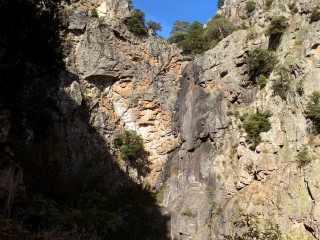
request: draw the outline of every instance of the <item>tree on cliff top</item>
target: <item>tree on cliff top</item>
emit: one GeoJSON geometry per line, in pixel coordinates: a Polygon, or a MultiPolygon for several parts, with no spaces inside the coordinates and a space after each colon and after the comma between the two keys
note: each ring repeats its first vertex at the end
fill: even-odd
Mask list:
{"type": "Polygon", "coordinates": [[[131,15],[124,20],[124,24],[127,26],[129,31],[138,36],[145,36],[148,34],[148,30],[146,26],[145,25],[145,15],[142,11],[138,9],[134,9],[131,13],[131,15]]]}
{"type": "Polygon", "coordinates": [[[151,19],[150,21],[149,21],[146,23],[149,30],[150,29],[153,33],[155,36],[157,31],[161,31],[162,29],[162,27],[160,23],[152,21],[151,19]]]}

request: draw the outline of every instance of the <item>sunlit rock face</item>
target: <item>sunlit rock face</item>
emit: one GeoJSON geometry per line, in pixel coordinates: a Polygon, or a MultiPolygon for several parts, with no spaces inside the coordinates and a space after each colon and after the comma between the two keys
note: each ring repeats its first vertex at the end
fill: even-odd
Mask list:
{"type": "MultiPolygon", "coordinates": [[[[259,220],[258,229],[262,234],[269,225],[286,237],[293,239],[319,239],[320,230],[318,199],[320,195],[318,171],[320,150],[319,136],[310,134],[310,123],[304,113],[308,97],[313,91],[320,89],[319,69],[320,45],[320,22],[309,23],[309,17],[312,10],[319,5],[318,1],[296,0],[297,13],[292,13],[288,5],[290,1],[273,1],[269,8],[265,7],[266,1],[256,1],[256,9],[248,15],[246,9],[246,1],[229,0],[219,12],[236,24],[247,28],[234,32],[212,49],[190,61],[185,61],[175,46],[169,45],[161,38],[152,36],[140,38],[129,32],[121,21],[130,14],[127,1],[81,1],[65,8],[68,13],[68,29],[64,32],[67,73],[63,77],[65,86],[61,93],[61,110],[75,119],[79,118],[79,109],[84,105],[89,109],[88,118],[90,125],[117,155],[113,147],[113,139],[116,133],[126,129],[136,131],[143,139],[144,146],[148,153],[148,174],[140,177],[135,169],[129,169],[130,176],[158,189],[162,207],[171,214],[170,239],[222,239],[245,233],[246,228],[240,228],[238,223],[246,216],[259,220]],[[288,19],[288,26],[275,53],[279,62],[269,78],[265,87],[261,89],[250,75],[246,61],[249,52],[257,48],[268,49],[269,38],[264,34],[272,18],[281,15],[288,19]],[[268,110],[273,114],[270,118],[271,128],[268,132],[261,133],[261,143],[252,151],[243,127],[243,118],[248,114],[254,113],[257,109],[268,110]],[[288,70],[291,83],[284,99],[274,94],[273,83],[280,79],[279,70],[284,65],[288,70]],[[312,161],[308,165],[301,167],[295,157],[304,147],[308,148],[312,161]],[[98,17],[92,15],[93,8],[97,11],[98,17]]],[[[73,140],[82,138],[84,147],[88,136],[81,131],[81,124],[74,120],[74,126],[68,129],[67,135],[73,140]]],[[[73,148],[74,159],[85,158],[77,153],[76,143],[73,148]]],[[[125,162],[119,158],[119,164],[125,171],[125,162]]],[[[91,145],[87,149],[97,149],[91,145]]]]}
{"type": "MultiPolygon", "coordinates": [[[[172,122],[173,112],[177,97],[181,75],[185,62],[176,47],[168,45],[164,40],[159,37],[152,36],[140,38],[129,32],[127,28],[122,22],[130,13],[127,1],[115,1],[87,2],[81,2],[77,5],[67,6],[69,27],[65,36],[67,56],[65,60],[68,70],[76,81],[70,81],[70,85],[66,86],[64,92],[73,99],[72,104],[77,103],[79,107],[83,101],[90,108],[90,123],[99,133],[109,145],[113,146],[113,139],[116,133],[126,130],[136,131],[143,139],[145,149],[148,153],[149,173],[146,179],[153,185],[168,158],[168,153],[177,147],[179,140],[178,134],[173,131],[172,122]],[[91,16],[93,11],[97,11],[98,17],[91,16]]],[[[67,102],[62,105],[70,112],[78,106],[70,106],[67,102]]]]}

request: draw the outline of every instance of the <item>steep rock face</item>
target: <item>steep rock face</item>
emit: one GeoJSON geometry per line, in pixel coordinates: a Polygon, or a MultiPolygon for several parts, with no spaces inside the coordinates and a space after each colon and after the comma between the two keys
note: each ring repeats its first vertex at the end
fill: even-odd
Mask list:
{"type": "MultiPolygon", "coordinates": [[[[310,137],[310,121],[305,118],[304,113],[307,97],[319,87],[320,27],[319,22],[309,24],[308,19],[310,11],[320,3],[316,1],[295,1],[299,12],[293,15],[288,8],[289,1],[274,1],[269,10],[264,9],[264,1],[257,1],[257,9],[244,20],[242,16],[247,15],[245,8],[246,1],[229,0],[220,12],[239,25],[253,26],[249,29],[235,32],[222,41],[213,49],[208,51],[191,62],[185,62],[175,47],[169,46],[158,37],[138,38],[129,32],[121,20],[130,14],[126,1],[80,1],[73,6],[66,6],[68,17],[68,29],[65,33],[67,74],[62,75],[65,86],[61,94],[61,111],[67,116],[70,127],[65,130],[72,147],[71,156],[78,161],[99,150],[99,144],[91,139],[89,147],[86,139],[91,137],[90,132],[80,119],[85,115],[90,125],[98,134],[98,140],[112,146],[115,133],[124,129],[134,130],[142,136],[145,148],[149,152],[150,172],[146,176],[152,185],[163,186],[159,195],[163,196],[162,206],[171,213],[171,239],[224,239],[247,230],[236,225],[245,215],[259,219],[261,232],[269,224],[278,224],[283,235],[295,239],[319,239],[320,229],[318,206],[319,184],[318,174],[319,148],[319,136],[310,137]],[[263,34],[273,16],[282,15],[289,19],[289,25],[276,52],[279,62],[268,80],[265,88],[261,90],[250,76],[245,59],[250,51],[256,48],[268,49],[269,39],[263,34]],[[246,114],[255,112],[258,108],[271,111],[271,130],[261,134],[262,142],[252,152],[240,119],[246,114]],[[283,100],[273,92],[273,81],[279,80],[282,65],[289,69],[290,85],[283,100]],[[313,160],[308,166],[300,167],[295,157],[304,147],[308,148],[313,160]],[[92,14],[92,9],[96,9],[99,19],[92,14]]],[[[131,169],[130,173],[133,178],[139,177],[137,172],[131,169]]],[[[120,161],[120,165],[125,171],[125,163],[120,161]]]]}
{"type": "MultiPolygon", "coordinates": [[[[319,89],[318,47],[319,37],[319,22],[309,24],[307,14],[318,2],[297,2],[299,13],[291,15],[287,8],[288,2],[274,1],[270,11],[256,10],[246,24],[257,22],[249,31],[237,31],[188,65],[185,69],[176,105],[178,109],[175,115],[176,131],[181,133],[182,144],[170,157],[163,178],[167,183],[164,189],[164,205],[170,209],[172,214],[171,225],[171,239],[222,239],[246,231],[237,224],[247,215],[259,219],[260,224],[257,228],[262,232],[267,224],[279,224],[279,231],[285,236],[295,239],[319,239],[318,202],[315,197],[319,194],[317,174],[313,175],[313,171],[318,171],[319,151],[316,138],[310,135],[310,123],[304,116],[305,106],[309,95],[315,90],[319,89]],[[263,35],[272,17],[281,14],[289,19],[289,25],[276,52],[279,62],[269,79],[265,88],[260,90],[250,76],[245,62],[246,54],[256,48],[268,49],[269,39],[263,35]],[[240,119],[244,114],[253,112],[259,109],[272,111],[270,119],[272,126],[271,130],[261,134],[262,140],[255,151],[251,151],[240,119]],[[283,100],[272,90],[273,81],[279,80],[279,70],[282,66],[288,67],[290,77],[290,86],[283,100]],[[304,147],[308,148],[313,160],[308,166],[300,167],[296,159],[297,155],[304,147]],[[283,10],[279,7],[280,3],[287,7],[283,10]]],[[[230,1],[221,11],[235,21],[242,22],[240,18],[245,8],[245,1],[230,1]]]]}
{"type": "MultiPolygon", "coordinates": [[[[62,97],[62,110],[67,113],[71,113],[84,103],[88,106],[89,112],[90,125],[96,130],[108,145],[113,145],[113,138],[117,132],[125,130],[133,130],[142,136],[145,148],[149,154],[148,158],[150,165],[146,166],[151,172],[148,176],[149,181],[153,183],[167,159],[167,153],[171,151],[177,146],[178,136],[172,131],[172,113],[176,99],[179,86],[179,77],[185,64],[181,56],[175,47],[167,45],[161,38],[153,36],[146,38],[140,38],[129,32],[127,28],[122,22],[125,17],[129,15],[129,7],[126,1],[99,1],[90,3],[82,1],[78,5],[66,6],[66,11],[68,15],[68,29],[65,34],[67,55],[66,62],[69,73],[69,79],[65,80],[66,86],[64,91],[67,97],[62,97]],[[99,17],[91,16],[93,9],[97,12],[99,17]]],[[[137,173],[133,171],[133,178],[137,173]]]]}

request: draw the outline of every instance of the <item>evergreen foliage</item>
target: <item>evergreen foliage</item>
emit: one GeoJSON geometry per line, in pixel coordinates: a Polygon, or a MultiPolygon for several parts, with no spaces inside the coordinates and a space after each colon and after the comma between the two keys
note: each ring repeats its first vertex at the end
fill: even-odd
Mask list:
{"type": "Polygon", "coordinates": [[[160,23],[159,23],[151,20],[146,23],[146,24],[148,28],[148,29],[152,30],[154,34],[158,31],[161,31],[162,29],[162,27],[160,23]]]}
{"type": "Polygon", "coordinates": [[[239,230],[241,231],[237,231],[232,235],[224,235],[224,239],[227,240],[255,240],[253,239],[260,240],[277,240],[284,239],[291,240],[291,239],[283,236],[280,230],[279,225],[272,222],[273,221],[268,221],[266,224],[265,229],[262,229],[260,225],[259,217],[252,214],[245,214],[247,215],[243,215],[239,221],[234,222],[234,226],[242,229],[239,230]]]}
{"type": "Polygon", "coordinates": [[[124,20],[124,24],[127,26],[129,31],[138,36],[145,36],[148,34],[148,30],[146,26],[145,25],[145,15],[142,11],[138,9],[134,9],[131,13],[131,15],[124,20]]]}
{"type": "Polygon", "coordinates": [[[243,126],[247,134],[247,139],[251,144],[250,149],[254,151],[256,147],[261,141],[260,133],[264,132],[268,132],[271,128],[271,124],[268,118],[271,116],[271,113],[267,111],[263,112],[262,112],[258,109],[256,113],[249,115],[245,117],[243,126]]]}
{"type": "Polygon", "coordinates": [[[260,74],[257,79],[257,82],[260,88],[261,89],[262,89],[266,86],[267,82],[267,78],[262,74],[260,74]]]}
{"type": "Polygon", "coordinates": [[[310,23],[319,21],[320,19],[320,10],[317,8],[313,10],[310,16],[310,23]]]}
{"type": "Polygon", "coordinates": [[[289,73],[287,69],[283,68],[281,69],[280,70],[280,79],[273,82],[272,88],[273,92],[274,95],[278,95],[279,96],[284,100],[285,100],[290,89],[290,85],[291,81],[289,73]]]}
{"type": "Polygon", "coordinates": [[[142,138],[134,132],[132,131],[126,131],[122,134],[118,134],[115,139],[114,142],[116,147],[119,148],[122,157],[126,160],[130,161],[134,161],[138,159],[144,150],[143,145],[142,138]]]}
{"type": "Polygon", "coordinates": [[[246,57],[246,62],[248,66],[250,73],[253,77],[256,77],[260,75],[264,75],[265,77],[269,77],[270,74],[273,70],[275,66],[278,62],[277,58],[273,54],[266,50],[265,49],[257,48],[248,54],[247,59],[246,57]]]}
{"type": "Polygon", "coordinates": [[[282,36],[287,28],[288,27],[288,23],[286,18],[283,16],[277,16],[272,19],[270,24],[266,31],[266,35],[269,36],[269,49],[275,51],[279,45],[281,41],[282,36]]]}
{"type": "Polygon", "coordinates": [[[296,158],[298,162],[301,167],[306,165],[311,162],[312,159],[311,158],[309,155],[309,152],[307,147],[305,147],[297,154],[296,158]]]}
{"type": "Polygon", "coordinates": [[[207,26],[204,31],[204,37],[206,41],[210,48],[212,48],[217,45],[217,43],[229,35],[233,32],[237,30],[237,27],[232,24],[227,18],[219,14],[216,14],[209,22],[208,20],[207,26]]]}
{"type": "Polygon", "coordinates": [[[253,12],[256,8],[256,2],[251,0],[249,1],[247,1],[246,4],[246,8],[247,14],[249,14],[253,12]]]}
{"type": "Polygon", "coordinates": [[[173,28],[171,32],[172,33],[168,40],[169,43],[176,43],[178,47],[179,47],[183,50],[183,54],[188,55],[193,55],[201,53],[207,50],[208,49],[207,44],[204,39],[203,36],[204,31],[203,26],[200,22],[196,21],[189,25],[188,22],[184,21],[176,21],[176,23],[173,28]]]}
{"type": "Polygon", "coordinates": [[[266,31],[266,35],[268,36],[281,35],[284,33],[288,26],[288,24],[287,19],[283,16],[277,16],[272,19],[270,24],[266,31]]]}
{"type": "Polygon", "coordinates": [[[171,32],[171,36],[169,37],[168,42],[177,44],[183,50],[183,54],[189,54],[194,55],[205,51],[217,45],[217,43],[226,37],[230,34],[237,29],[227,18],[221,15],[217,14],[207,23],[204,29],[202,24],[196,21],[191,24],[185,21],[176,21],[176,22],[171,32]]]}
{"type": "Polygon", "coordinates": [[[317,133],[320,133],[320,92],[318,91],[314,91],[309,98],[306,108],[305,113],[308,118],[312,121],[314,126],[317,133]]]}

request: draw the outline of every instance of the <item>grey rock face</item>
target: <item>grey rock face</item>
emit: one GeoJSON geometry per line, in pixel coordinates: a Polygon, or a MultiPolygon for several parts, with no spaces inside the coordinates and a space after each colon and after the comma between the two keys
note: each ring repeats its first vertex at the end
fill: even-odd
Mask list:
{"type": "MultiPolygon", "coordinates": [[[[287,7],[288,1],[275,1],[269,11],[264,12],[258,8],[246,23],[257,21],[257,25],[246,31],[237,31],[222,41],[213,49],[208,51],[196,59],[186,67],[180,82],[181,86],[176,104],[175,123],[175,130],[181,134],[181,145],[170,157],[162,176],[167,190],[163,204],[172,211],[171,228],[172,239],[223,239],[227,236],[234,237],[236,233],[240,234],[247,230],[237,227],[237,223],[247,214],[259,218],[260,223],[258,227],[261,234],[265,229],[268,221],[278,225],[283,237],[294,239],[319,239],[319,227],[316,196],[318,191],[317,187],[309,187],[318,180],[308,180],[316,167],[319,156],[314,137],[310,137],[309,124],[304,115],[304,111],[308,96],[315,90],[319,90],[318,71],[318,23],[308,24],[308,16],[291,16],[289,12],[278,7],[283,4],[287,7]],[[275,53],[279,59],[279,63],[267,82],[265,89],[259,89],[254,81],[250,78],[245,61],[248,52],[256,48],[268,48],[268,38],[263,35],[272,17],[280,14],[288,17],[290,25],[275,53]],[[271,111],[272,115],[269,119],[272,126],[271,130],[261,134],[262,141],[254,152],[250,150],[240,117],[247,113],[252,113],[258,109],[271,111]],[[272,87],[274,81],[280,80],[279,71],[280,66],[289,66],[291,83],[284,100],[275,94],[272,87]],[[296,156],[306,145],[313,162],[301,169],[296,156]],[[250,31],[255,31],[256,35],[252,38],[250,31]],[[298,86],[302,87],[302,93],[298,91],[298,86]],[[194,201],[194,195],[199,197],[194,201]]],[[[235,21],[244,13],[245,1],[230,1],[221,11],[235,21]]],[[[315,2],[303,3],[298,1],[297,5],[304,9],[314,6],[315,2]]]]}
{"type": "Polygon", "coordinates": [[[242,22],[251,29],[236,31],[210,50],[190,62],[184,61],[178,50],[158,37],[139,38],[129,32],[121,20],[130,14],[126,1],[108,1],[89,2],[82,1],[85,7],[81,10],[67,9],[75,14],[69,17],[69,30],[65,37],[68,48],[66,62],[69,74],[64,80],[65,85],[61,91],[61,110],[67,118],[68,126],[64,131],[71,146],[70,157],[76,162],[90,157],[93,152],[99,152],[103,142],[112,148],[114,134],[125,129],[134,130],[142,136],[145,148],[149,153],[151,173],[144,179],[139,178],[137,171],[125,168],[124,162],[119,158],[119,165],[134,179],[143,181],[158,189],[162,185],[164,210],[171,212],[171,239],[224,239],[225,235],[233,237],[238,233],[245,231],[236,225],[246,214],[260,219],[259,229],[263,232],[269,221],[278,225],[283,236],[295,239],[319,239],[319,209],[318,205],[319,191],[318,163],[320,151],[319,136],[310,135],[310,121],[303,115],[309,94],[319,88],[320,22],[309,24],[308,19],[311,9],[319,5],[318,1],[296,1],[299,13],[291,15],[288,7],[289,1],[274,1],[269,10],[264,9],[265,1],[257,1],[257,9],[244,21],[240,17],[247,14],[245,8],[246,1],[229,0],[220,11],[240,26],[242,22]],[[280,62],[267,80],[267,86],[261,90],[249,75],[246,59],[249,52],[256,48],[267,49],[269,40],[264,33],[272,18],[279,15],[289,18],[289,25],[275,54],[280,62]],[[241,118],[254,112],[258,109],[271,111],[272,115],[269,119],[272,126],[269,132],[260,133],[261,142],[254,151],[250,150],[241,118]],[[290,85],[283,99],[273,92],[273,83],[281,78],[279,71],[283,66],[289,71],[290,85]],[[312,162],[301,168],[295,157],[304,147],[308,147],[312,162]],[[92,16],[90,12],[93,7],[97,10],[99,18],[92,16]],[[91,129],[97,133],[94,137],[91,129]]]}

